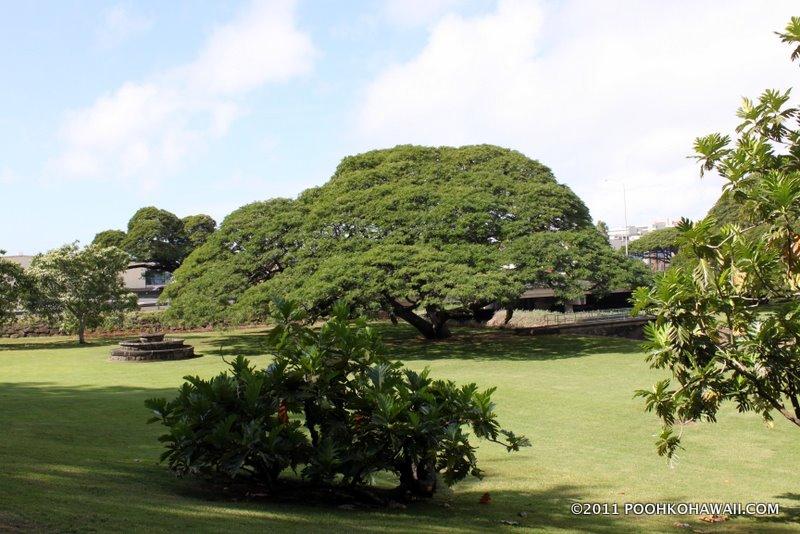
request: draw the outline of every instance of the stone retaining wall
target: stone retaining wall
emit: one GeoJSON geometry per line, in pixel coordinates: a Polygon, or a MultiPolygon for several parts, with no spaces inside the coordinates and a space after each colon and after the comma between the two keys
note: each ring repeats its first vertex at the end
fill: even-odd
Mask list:
{"type": "Polygon", "coordinates": [[[581,323],[569,323],[565,324],[523,328],[515,328],[513,333],[521,335],[541,335],[564,334],[595,336],[605,336],[620,337],[632,339],[644,339],[644,326],[652,319],[648,317],[635,317],[631,318],[600,321],[589,321],[581,323]]]}
{"type": "Polygon", "coordinates": [[[54,326],[44,325],[31,325],[11,324],[9,325],[0,326],[0,337],[15,338],[49,336],[62,335],[65,333],[59,328],[54,326]]]}

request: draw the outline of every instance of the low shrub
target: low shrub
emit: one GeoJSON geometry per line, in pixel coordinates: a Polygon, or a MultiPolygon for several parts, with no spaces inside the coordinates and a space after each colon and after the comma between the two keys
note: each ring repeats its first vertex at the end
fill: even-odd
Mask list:
{"type": "Polygon", "coordinates": [[[527,439],[499,427],[491,398],[494,388],[481,392],[474,383],[460,386],[451,381],[431,379],[427,369],[418,373],[386,358],[379,337],[363,318],[350,322],[346,306],[336,305],[332,317],[317,330],[308,327],[306,314],[291,302],[275,302],[271,313],[276,325],[269,337],[275,359],[266,369],[256,369],[241,355],[229,364],[231,370],[208,380],[189,376],[174,400],[150,399],[146,404],[168,431],[160,439],[168,447],[161,457],[177,475],[195,474],[221,481],[236,479],[250,480],[271,486],[287,468],[309,483],[324,484],[335,482],[354,487],[368,485],[376,473],[387,472],[397,475],[401,490],[426,497],[435,493],[438,478],[450,485],[470,475],[481,477],[468,429],[477,437],[498,443],[512,452],[530,444],[527,439]]]}
{"type": "Polygon", "coordinates": [[[102,323],[92,330],[95,332],[102,333],[124,331],[161,331],[177,325],[169,321],[162,310],[145,311],[137,310],[138,311],[124,312],[106,316],[102,323]]]}

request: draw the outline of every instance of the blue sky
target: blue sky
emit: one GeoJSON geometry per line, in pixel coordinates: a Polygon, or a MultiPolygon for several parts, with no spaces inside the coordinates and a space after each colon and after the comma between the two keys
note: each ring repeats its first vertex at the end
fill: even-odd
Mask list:
{"type": "Polygon", "coordinates": [[[456,145],[483,142],[512,147],[548,165],[587,202],[594,216],[618,227],[623,221],[622,184],[628,189],[628,219],[636,223],[703,214],[718,195],[720,183],[712,178],[700,180],[693,164],[686,159],[694,136],[732,127],[738,99],[767,87],[791,87],[799,71],[771,31],[781,29],[792,12],[793,1],[773,1],[766,13],[760,0],[704,1],[539,1],[379,0],[360,2],[267,0],[263,2],[10,2],[0,19],[0,68],[5,75],[0,86],[0,248],[11,254],[40,252],[76,239],[87,244],[98,230],[123,227],[136,208],[153,204],[181,215],[206,212],[219,220],[241,204],[277,196],[294,196],[306,187],[325,183],[343,155],[402,143],[456,145]]]}

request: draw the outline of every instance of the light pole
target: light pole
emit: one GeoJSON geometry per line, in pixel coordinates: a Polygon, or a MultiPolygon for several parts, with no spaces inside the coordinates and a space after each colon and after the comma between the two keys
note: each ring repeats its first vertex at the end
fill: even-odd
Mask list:
{"type": "Polygon", "coordinates": [[[629,235],[629,231],[627,211],[627,196],[626,187],[624,182],[618,182],[615,180],[610,180],[606,179],[605,182],[614,183],[614,182],[622,184],[623,200],[623,211],[625,228],[624,239],[624,245],[625,255],[628,256],[629,235]]]}
{"type": "Polygon", "coordinates": [[[627,214],[627,210],[626,189],[624,181],[622,184],[623,194],[624,219],[625,229],[625,255],[628,256],[629,234],[629,230],[627,214]]]}

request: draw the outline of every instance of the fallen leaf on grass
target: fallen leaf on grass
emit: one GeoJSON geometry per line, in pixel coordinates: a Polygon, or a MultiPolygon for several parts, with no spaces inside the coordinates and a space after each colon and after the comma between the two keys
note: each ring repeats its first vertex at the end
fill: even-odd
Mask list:
{"type": "Polygon", "coordinates": [[[717,523],[726,521],[730,518],[726,515],[712,514],[708,514],[704,515],[698,516],[698,520],[710,523],[717,523]]]}

